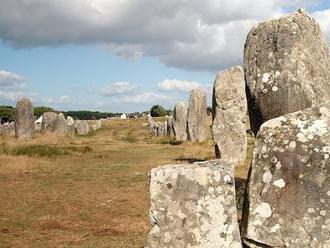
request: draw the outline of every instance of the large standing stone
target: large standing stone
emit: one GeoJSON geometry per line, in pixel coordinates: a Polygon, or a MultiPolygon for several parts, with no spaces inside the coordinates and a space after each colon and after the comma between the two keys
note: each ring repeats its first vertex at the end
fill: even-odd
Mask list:
{"type": "Polygon", "coordinates": [[[28,138],[26,139],[33,138],[35,135],[35,123],[34,125],[35,120],[34,113],[34,109],[33,105],[29,99],[25,98],[23,99],[18,101],[16,107],[15,131],[15,136],[18,138],[28,138]]]}
{"type": "Polygon", "coordinates": [[[151,170],[150,185],[150,196],[151,200],[150,219],[152,226],[147,243],[147,248],[182,248],[186,247],[195,248],[242,248],[241,244],[236,212],[233,167],[219,160],[192,164],[178,165],[170,165],[156,168],[151,170]]]}
{"type": "Polygon", "coordinates": [[[197,88],[199,89],[193,89],[190,96],[188,109],[187,120],[187,128],[188,134],[187,132],[187,137],[189,141],[197,142],[201,142],[207,139],[207,105],[206,96],[205,92],[201,89],[197,88]]]}
{"type": "Polygon", "coordinates": [[[66,122],[68,127],[68,131],[70,135],[76,134],[75,133],[75,123],[74,119],[70,116],[67,116],[66,122]]]}
{"type": "Polygon", "coordinates": [[[173,116],[173,126],[175,138],[178,141],[186,141],[187,139],[187,112],[186,108],[184,104],[180,102],[175,105],[173,116]]]}
{"type": "Polygon", "coordinates": [[[247,90],[251,127],[255,134],[257,133],[261,124],[270,119],[310,107],[330,100],[330,69],[329,52],[327,44],[316,21],[301,9],[297,13],[291,14],[278,19],[265,22],[254,27],[250,32],[246,40],[244,56],[244,64],[245,76],[248,88],[247,90]]]}
{"type": "Polygon", "coordinates": [[[249,183],[247,212],[245,237],[249,243],[257,244],[261,247],[323,248],[330,247],[330,126],[330,103],[307,109],[270,120],[262,125],[258,133],[251,170],[249,183]]]}
{"type": "Polygon", "coordinates": [[[247,148],[246,128],[244,122],[247,111],[247,105],[245,91],[245,87],[243,71],[241,67],[237,66],[221,72],[217,76],[215,80],[213,90],[212,117],[213,121],[212,126],[212,137],[216,144],[215,149],[217,157],[235,164],[240,164],[245,160],[247,148]]]}
{"type": "Polygon", "coordinates": [[[89,132],[89,126],[87,121],[85,121],[77,120],[75,123],[75,129],[77,134],[80,135],[87,135],[89,132]]]}
{"type": "Polygon", "coordinates": [[[57,116],[56,120],[55,121],[55,131],[57,134],[61,134],[64,135],[68,134],[69,131],[67,122],[64,115],[62,114],[64,113],[59,113],[57,116]]]}
{"type": "Polygon", "coordinates": [[[55,130],[55,124],[58,117],[57,113],[51,112],[44,112],[42,116],[41,131],[44,132],[54,132],[55,130]]]}
{"type": "Polygon", "coordinates": [[[174,133],[173,122],[173,116],[169,116],[167,122],[167,135],[171,136],[169,137],[174,137],[174,133]]]}

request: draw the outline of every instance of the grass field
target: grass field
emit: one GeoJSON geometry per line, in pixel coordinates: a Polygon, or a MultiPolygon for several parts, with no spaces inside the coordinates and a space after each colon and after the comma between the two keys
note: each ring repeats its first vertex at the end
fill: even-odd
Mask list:
{"type": "MultiPolygon", "coordinates": [[[[66,138],[49,135],[40,136],[31,141],[19,141],[9,138],[1,138],[0,149],[0,248],[9,247],[88,247],[139,248],[143,247],[149,228],[148,211],[149,206],[148,181],[148,174],[151,168],[168,163],[180,163],[191,161],[213,159],[213,143],[209,141],[198,144],[189,143],[177,144],[173,143],[170,138],[151,137],[143,119],[136,120],[115,120],[105,122],[102,129],[85,137],[72,137],[66,138]]],[[[249,151],[249,156],[244,165],[236,171],[236,176],[245,178],[252,151],[249,151]]]]}

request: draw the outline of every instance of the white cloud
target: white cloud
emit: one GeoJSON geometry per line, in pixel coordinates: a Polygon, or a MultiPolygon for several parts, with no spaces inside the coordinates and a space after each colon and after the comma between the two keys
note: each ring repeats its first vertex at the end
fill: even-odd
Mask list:
{"type": "Polygon", "coordinates": [[[103,87],[101,91],[101,94],[105,96],[113,96],[118,95],[135,93],[137,90],[137,86],[132,84],[128,82],[117,82],[107,86],[103,87]]]}
{"type": "Polygon", "coordinates": [[[170,80],[171,79],[165,79],[164,81],[158,84],[158,86],[161,90],[170,91],[189,92],[193,89],[196,88],[201,87],[201,84],[197,82],[193,81],[187,81],[174,79],[170,80]]]}
{"type": "Polygon", "coordinates": [[[0,70],[0,87],[23,87],[25,84],[22,83],[23,79],[23,77],[18,75],[14,73],[3,70],[0,70]]]}
{"type": "MultiPolygon", "coordinates": [[[[66,95],[61,95],[63,96],[55,97],[45,97],[39,100],[41,103],[53,105],[64,105],[68,104],[72,102],[71,97],[66,95]]],[[[38,101],[38,98],[35,100],[38,101]]]]}
{"type": "Polygon", "coordinates": [[[46,1],[42,0],[2,0],[0,11],[0,38],[16,47],[57,46],[65,44],[95,44],[106,47],[118,55],[127,58],[143,56],[150,56],[155,57],[169,66],[188,69],[217,71],[229,65],[240,64],[242,60],[242,51],[246,35],[251,26],[257,22],[283,13],[283,6],[292,1],[286,0],[217,0],[193,0],[189,1],[183,0],[125,0],[95,0],[91,1],[71,0],[46,1]]]}
{"type": "Polygon", "coordinates": [[[133,103],[139,104],[143,103],[146,104],[159,103],[167,101],[171,99],[169,96],[164,95],[156,93],[150,92],[142,92],[132,95],[125,95],[117,97],[113,100],[116,103],[126,103],[124,104],[133,103]]]}
{"type": "Polygon", "coordinates": [[[329,27],[330,19],[330,9],[326,9],[328,10],[319,11],[314,13],[313,15],[315,18],[319,23],[322,29],[322,30],[325,34],[326,38],[329,44],[330,42],[330,25],[329,27]]]}

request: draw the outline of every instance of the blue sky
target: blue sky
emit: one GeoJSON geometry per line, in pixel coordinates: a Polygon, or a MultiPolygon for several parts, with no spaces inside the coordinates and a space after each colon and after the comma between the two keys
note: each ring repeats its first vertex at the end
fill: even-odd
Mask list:
{"type": "Polygon", "coordinates": [[[328,25],[330,1],[313,1],[257,0],[252,2],[247,0],[221,0],[216,2],[211,0],[199,1],[193,0],[188,4],[182,0],[153,1],[147,0],[119,1],[92,0],[88,1],[78,0],[66,1],[62,0],[52,1],[32,0],[28,1],[18,0],[0,0],[0,104],[14,105],[17,99],[23,96],[29,96],[36,105],[46,105],[61,110],[74,110],[83,109],[113,112],[127,112],[148,110],[153,104],[161,104],[170,109],[177,101],[187,102],[190,90],[195,87],[203,87],[207,93],[209,103],[212,84],[217,72],[230,66],[241,65],[244,43],[247,33],[253,25],[266,19],[280,16],[301,6],[306,8],[319,22],[328,40],[330,32],[328,25]]]}

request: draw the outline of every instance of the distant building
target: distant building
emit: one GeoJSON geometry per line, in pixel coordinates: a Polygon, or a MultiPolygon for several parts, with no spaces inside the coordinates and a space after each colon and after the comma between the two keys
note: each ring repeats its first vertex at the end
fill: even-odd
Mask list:
{"type": "Polygon", "coordinates": [[[41,115],[35,122],[35,124],[41,124],[43,119],[43,118],[41,115]]]}
{"type": "Polygon", "coordinates": [[[120,117],[120,119],[125,120],[123,119],[127,119],[127,118],[126,114],[123,113],[120,117]]]}

